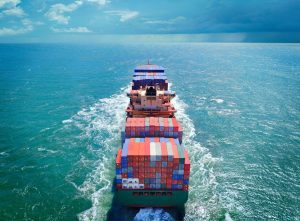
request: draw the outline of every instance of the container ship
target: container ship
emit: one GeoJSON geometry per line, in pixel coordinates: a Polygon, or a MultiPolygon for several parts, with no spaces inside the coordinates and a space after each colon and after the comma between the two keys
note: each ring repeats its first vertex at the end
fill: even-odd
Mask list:
{"type": "Polygon", "coordinates": [[[169,90],[169,84],[163,67],[153,64],[149,64],[137,66],[134,70],[131,86],[131,90],[127,94],[130,100],[126,112],[127,115],[125,124],[121,132],[122,147],[118,150],[116,158],[115,194],[115,198],[117,202],[124,206],[131,207],[182,207],[188,199],[189,180],[190,172],[190,162],[188,153],[184,148],[182,144],[183,131],[181,126],[175,116],[176,110],[170,101],[175,97],[175,92],[169,90]]]}

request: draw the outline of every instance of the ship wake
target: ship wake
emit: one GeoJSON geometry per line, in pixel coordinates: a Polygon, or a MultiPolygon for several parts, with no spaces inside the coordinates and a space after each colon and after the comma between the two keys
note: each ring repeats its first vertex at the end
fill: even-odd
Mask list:
{"type": "MultiPolygon", "coordinates": [[[[104,98],[89,107],[83,109],[69,119],[63,121],[65,129],[75,129],[79,130],[79,138],[86,147],[88,154],[82,156],[78,164],[82,167],[86,167],[90,168],[83,182],[75,182],[76,170],[72,171],[65,179],[74,186],[82,196],[92,201],[92,207],[78,214],[79,220],[102,220],[107,218],[108,211],[111,209],[111,205],[113,198],[112,189],[114,174],[114,159],[118,148],[120,148],[120,130],[125,121],[126,116],[124,111],[129,102],[126,93],[130,87],[128,86],[123,88],[116,94],[108,98],[104,98]]],[[[218,159],[212,157],[208,149],[204,147],[195,139],[196,135],[195,127],[191,119],[186,113],[187,105],[180,98],[176,97],[173,103],[177,110],[176,116],[182,124],[184,133],[183,141],[184,147],[188,150],[191,161],[191,173],[189,189],[189,199],[186,205],[184,220],[208,220],[212,209],[217,201],[215,191],[217,183],[214,173],[214,165],[218,159]],[[209,198],[208,203],[205,199],[209,198]]],[[[161,209],[145,210],[135,211],[135,217],[140,216],[146,217],[155,214],[161,214],[161,209]]]]}

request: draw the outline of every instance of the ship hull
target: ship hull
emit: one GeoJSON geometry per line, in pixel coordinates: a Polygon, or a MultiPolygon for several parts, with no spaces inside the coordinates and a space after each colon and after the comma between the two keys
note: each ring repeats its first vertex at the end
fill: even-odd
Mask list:
{"type": "Polygon", "coordinates": [[[115,195],[117,202],[124,206],[131,207],[182,207],[186,202],[188,198],[188,191],[184,191],[156,190],[118,190],[120,191],[116,191],[115,195]]]}

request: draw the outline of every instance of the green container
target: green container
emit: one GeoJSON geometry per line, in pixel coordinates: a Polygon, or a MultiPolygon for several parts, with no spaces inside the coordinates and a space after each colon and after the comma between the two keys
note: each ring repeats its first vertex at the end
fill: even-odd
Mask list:
{"type": "Polygon", "coordinates": [[[188,199],[188,191],[178,190],[117,190],[115,193],[115,197],[118,203],[122,204],[123,206],[132,207],[180,207],[184,206],[184,205],[188,199]]]}

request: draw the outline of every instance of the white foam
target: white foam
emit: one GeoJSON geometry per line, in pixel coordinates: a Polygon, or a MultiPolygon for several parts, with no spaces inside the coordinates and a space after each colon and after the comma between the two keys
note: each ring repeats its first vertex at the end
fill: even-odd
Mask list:
{"type": "Polygon", "coordinates": [[[39,147],[37,148],[39,152],[44,152],[42,151],[48,152],[53,154],[59,152],[57,151],[56,151],[49,149],[41,147],[39,147]]]}
{"type": "Polygon", "coordinates": [[[224,100],[219,98],[215,98],[210,100],[213,101],[219,104],[223,103],[224,101],[224,100]]]}
{"type": "MultiPolygon", "coordinates": [[[[111,96],[111,97],[101,99],[97,102],[89,107],[85,107],[69,119],[62,121],[66,124],[64,128],[74,127],[79,129],[80,131],[79,139],[87,140],[91,143],[95,144],[99,147],[97,149],[93,148],[92,145],[87,146],[88,151],[91,151],[97,158],[96,163],[94,161],[95,169],[89,173],[83,183],[78,184],[71,179],[72,174],[66,177],[66,180],[70,183],[85,197],[92,201],[92,207],[89,209],[78,214],[78,218],[81,220],[101,220],[105,219],[112,196],[111,192],[113,176],[114,176],[114,166],[113,168],[114,157],[120,145],[120,129],[126,118],[125,109],[129,101],[125,94],[129,87],[129,86],[121,89],[120,93],[111,96]]],[[[85,159],[82,156],[79,163],[83,166],[89,162],[85,159]]]]}
{"type": "MultiPolygon", "coordinates": [[[[92,172],[88,174],[85,180],[82,184],[77,184],[67,177],[68,181],[86,197],[92,201],[92,207],[89,209],[78,214],[79,220],[102,220],[106,218],[107,211],[112,197],[111,190],[114,173],[113,161],[117,149],[120,145],[120,128],[123,124],[126,116],[124,111],[130,100],[126,97],[126,92],[130,87],[121,88],[121,92],[108,98],[101,99],[91,106],[83,109],[69,119],[70,124],[64,125],[68,128],[71,124],[81,130],[80,139],[89,139],[91,143],[96,143],[100,146],[98,150],[92,149],[92,147],[87,147],[97,155],[98,159],[95,163],[95,168],[92,172]]],[[[176,116],[182,124],[184,131],[184,135],[183,140],[185,148],[188,150],[192,164],[189,200],[186,205],[186,220],[209,219],[209,211],[216,207],[217,197],[215,193],[216,181],[214,173],[214,165],[218,160],[212,156],[208,149],[195,140],[196,132],[195,127],[191,119],[185,112],[189,106],[176,96],[173,103],[177,111],[176,116]],[[201,202],[202,191],[214,192],[210,199],[201,202]]]]}
{"type": "Polygon", "coordinates": [[[189,189],[189,199],[186,205],[186,209],[185,220],[205,220],[209,219],[209,215],[212,210],[217,207],[217,199],[216,188],[217,184],[215,175],[214,170],[214,164],[221,159],[215,158],[211,155],[208,149],[203,146],[195,140],[196,130],[192,120],[185,112],[188,107],[188,105],[181,100],[177,96],[173,101],[174,105],[177,110],[176,117],[181,123],[183,127],[183,141],[184,147],[188,150],[191,162],[191,171],[189,189]],[[207,195],[208,191],[212,193],[209,200],[201,201],[201,196],[207,195]]]}
{"type": "Polygon", "coordinates": [[[1,152],[0,155],[3,156],[8,156],[10,155],[6,152],[1,152]]]}
{"type": "Polygon", "coordinates": [[[228,212],[226,212],[225,215],[225,221],[233,221],[233,220],[228,212]]]}
{"type": "Polygon", "coordinates": [[[66,119],[68,120],[63,120],[62,123],[65,124],[72,123],[72,120],[70,119],[66,119]]]}
{"type": "Polygon", "coordinates": [[[162,209],[158,209],[146,208],[144,209],[140,209],[139,211],[134,218],[133,221],[162,221],[160,220],[169,221],[173,221],[173,219],[171,215],[162,209]]]}

